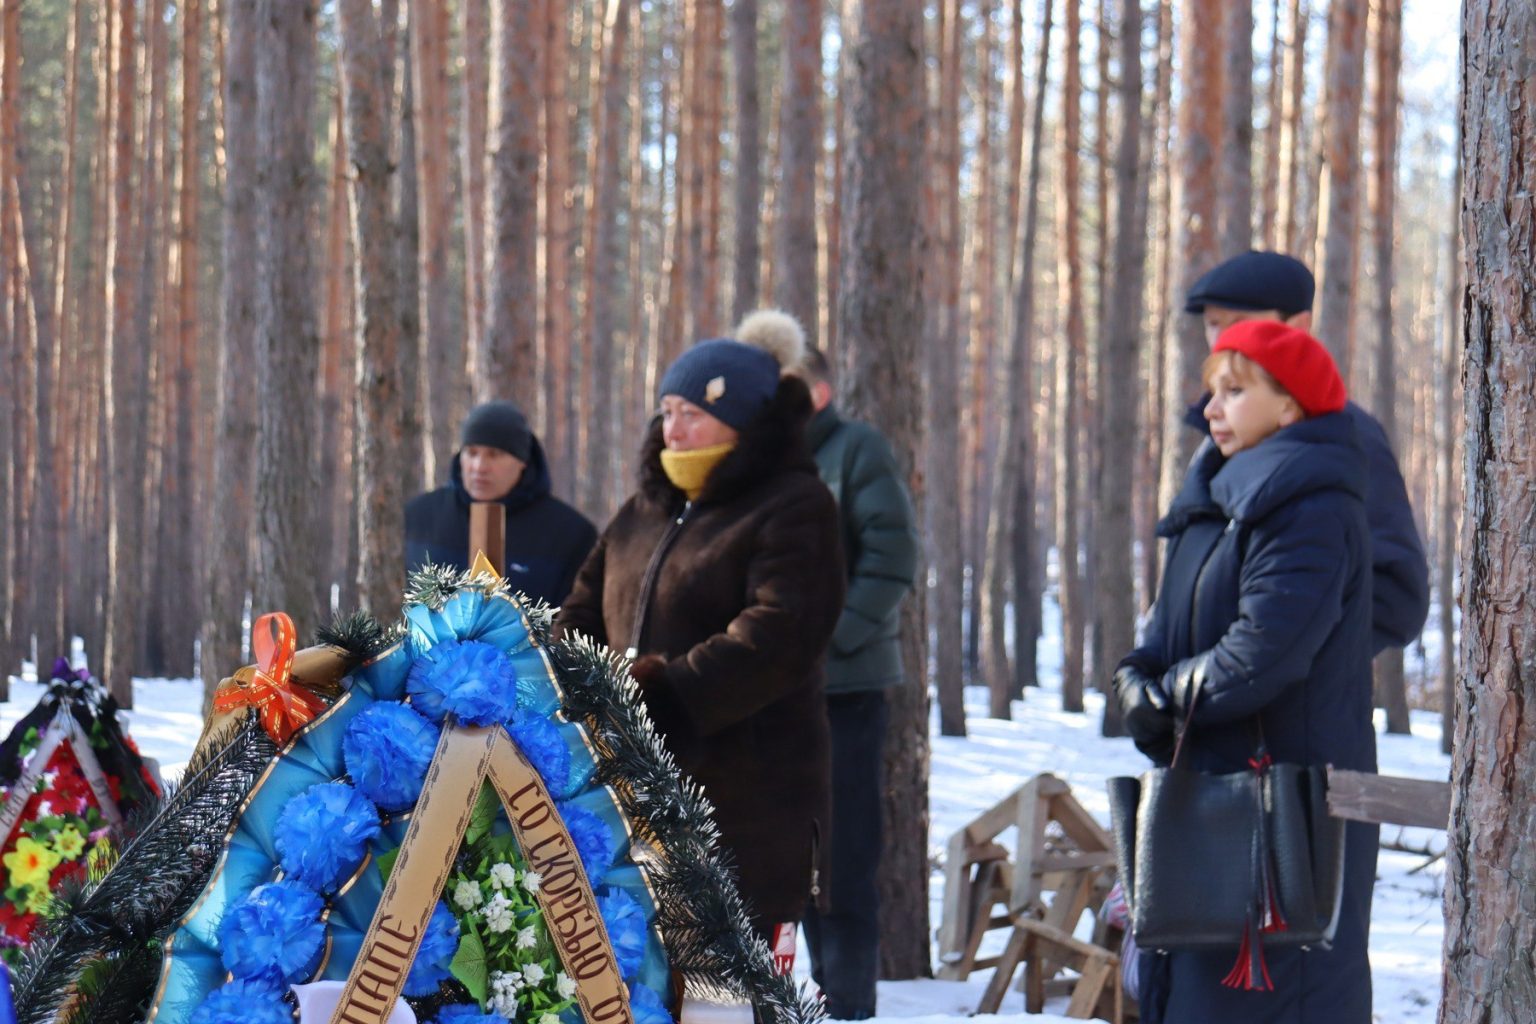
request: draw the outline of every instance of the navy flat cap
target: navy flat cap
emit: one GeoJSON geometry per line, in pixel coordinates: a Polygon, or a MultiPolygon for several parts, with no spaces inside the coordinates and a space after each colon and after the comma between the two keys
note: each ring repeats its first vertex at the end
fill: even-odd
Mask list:
{"type": "Polygon", "coordinates": [[[1187,294],[1185,312],[1202,314],[1208,304],[1228,309],[1247,311],[1276,311],[1287,316],[1311,310],[1315,292],[1315,280],[1309,269],[1293,257],[1276,252],[1251,251],[1221,263],[1197,280],[1187,294]]]}

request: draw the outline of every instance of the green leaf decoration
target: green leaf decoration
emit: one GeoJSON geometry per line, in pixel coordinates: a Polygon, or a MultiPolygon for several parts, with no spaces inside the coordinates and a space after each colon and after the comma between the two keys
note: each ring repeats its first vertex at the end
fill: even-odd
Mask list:
{"type": "Polygon", "coordinates": [[[378,857],[375,863],[383,881],[387,882],[400,851],[398,847],[378,857]]]}
{"type": "Polygon", "coordinates": [[[450,966],[450,974],[459,981],[476,1001],[483,1011],[486,1007],[489,970],[484,947],[473,929],[466,929],[461,936],[461,940],[450,966]]]}
{"type": "Polygon", "coordinates": [[[470,821],[465,833],[465,842],[472,844],[489,832],[501,807],[500,801],[491,785],[487,782],[482,785],[472,812],[470,821]]]}

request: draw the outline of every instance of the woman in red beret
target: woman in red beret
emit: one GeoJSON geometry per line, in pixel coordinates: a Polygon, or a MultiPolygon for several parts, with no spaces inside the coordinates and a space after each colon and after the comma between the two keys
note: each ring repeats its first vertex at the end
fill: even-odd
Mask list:
{"type": "MultiPolygon", "coordinates": [[[[1194,456],[1183,486],[1157,531],[1168,543],[1162,585],[1142,643],[1121,661],[1113,683],[1128,729],[1140,750],[1165,765],[1174,750],[1176,724],[1189,720],[1179,764],[1210,774],[1248,769],[1260,735],[1272,761],[1375,771],[1371,661],[1371,549],[1365,509],[1366,462],[1345,407],[1346,389],[1327,350],[1307,332],[1271,321],[1245,321],[1223,331],[1205,365],[1210,438],[1194,456]]],[[[1240,950],[1181,950],[1140,957],[1142,1020],[1149,1022],[1282,1022],[1286,1024],[1368,1024],[1371,1019],[1371,982],[1366,950],[1377,845],[1376,828],[1350,823],[1347,832],[1343,904],[1332,948],[1264,947],[1258,971],[1233,968],[1240,950]]]]}

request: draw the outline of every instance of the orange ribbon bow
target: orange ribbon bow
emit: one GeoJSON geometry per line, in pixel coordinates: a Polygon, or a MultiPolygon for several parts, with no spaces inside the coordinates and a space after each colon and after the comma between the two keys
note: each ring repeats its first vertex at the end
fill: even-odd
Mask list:
{"type": "Polygon", "coordinates": [[[291,682],[291,674],[296,648],[296,630],[290,617],[281,611],[261,616],[252,627],[252,644],[257,663],[251,683],[223,690],[215,695],[214,708],[221,713],[244,706],[257,708],[262,727],[275,743],[282,745],[299,729],[314,719],[325,706],[323,700],[300,684],[291,682]]]}

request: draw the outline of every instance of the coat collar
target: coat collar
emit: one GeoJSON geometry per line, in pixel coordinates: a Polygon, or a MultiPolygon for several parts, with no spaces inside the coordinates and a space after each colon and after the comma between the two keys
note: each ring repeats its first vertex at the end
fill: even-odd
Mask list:
{"type": "Polygon", "coordinates": [[[829,404],[813,415],[806,429],[806,437],[808,446],[812,452],[818,451],[844,421],[833,404],[829,404]]]}

